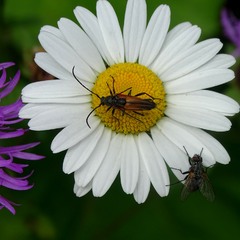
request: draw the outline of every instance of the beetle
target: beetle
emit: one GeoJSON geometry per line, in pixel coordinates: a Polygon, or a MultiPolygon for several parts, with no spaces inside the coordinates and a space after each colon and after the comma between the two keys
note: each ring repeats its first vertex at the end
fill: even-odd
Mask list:
{"type": "Polygon", "coordinates": [[[156,108],[156,104],[153,100],[158,99],[153,97],[147,93],[143,92],[137,94],[133,96],[131,95],[132,87],[130,87],[118,93],[115,92],[115,88],[114,86],[115,80],[112,75],[111,77],[113,82],[113,85],[112,90],[110,87],[108,83],[106,83],[109,89],[110,95],[108,96],[101,96],[101,97],[96,93],[92,91],[83,84],[76,76],[74,72],[74,68],[73,66],[72,73],[74,77],[80,84],[83,87],[91,93],[98,97],[100,100],[100,104],[93,109],[92,110],[88,115],[86,119],[86,122],[89,128],[91,128],[89,124],[88,120],[90,116],[95,110],[101,106],[108,106],[106,112],[112,109],[112,115],[114,118],[114,113],[116,109],[118,109],[122,112],[123,116],[125,114],[141,122],[143,122],[141,120],[137,118],[126,112],[126,110],[128,111],[132,111],[137,114],[143,116],[144,116],[144,114],[137,111],[153,110],[152,109],[156,108]],[[149,97],[150,98],[143,99],[138,96],[143,96],[141,95],[145,95],[149,97]],[[127,92],[128,90],[128,94],[123,94],[127,92]]]}
{"type": "Polygon", "coordinates": [[[194,154],[193,157],[190,157],[185,147],[183,148],[186,152],[190,166],[189,170],[184,172],[183,173],[180,169],[172,168],[173,169],[178,170],[183,174],[187,174],[187,175],[184,179],[179,182],[181,182],[185,180],[184,186],[181,193],[181,199],[184,200],[188,197],[190,193],[199,190],[206,199],[210,201],[213,201],[215,197],[212,186],[207,175],[207,168],[203,166],[202,162],[203,162],[202,156],[203,148],[202,149],[200,153],[201,154],[194,154]]]}

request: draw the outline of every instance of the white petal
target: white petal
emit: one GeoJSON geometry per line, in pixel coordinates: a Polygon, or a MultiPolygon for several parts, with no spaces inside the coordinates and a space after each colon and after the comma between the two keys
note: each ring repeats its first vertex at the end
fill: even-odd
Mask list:
{"type": "Polygon", "coordinates": [[[93,178],[99,168],[101,164],[104,159],[109,147],[111,138],[112,131],[110,129],[106,128],[105,128],[102,135],[94,149],[94,150],[91,154],[86,162],[76,171],[74,173],[75,182],[80,186],[85,187],[93,178]]]}
{"type": "MultiPolygon", "coordinates": [[[[159,55],[153,63],[151,67],[151,69],[155,72],[161,77],[163,73],[167,68],[169,64],[179,53],[184,51],[195,44],[199,38],[201,33],[201,29],[199,27],[195,26],[184,27],[185,25],[180,28],[177,26],[178,31],[175,31],[175,28],[170,31],[167,36],[159,55]],[[174,34],[171,34],[173,30],[174,34]],[[171,36],[174,35],[174,38],[171,36]]],[[[161,80],[169,80],[164,78],[161,80]]]]}
{"type": "Polygon", "coordinates": [[[74,187],[74,194],[75,192],[76,196],[81,197],[85,195],[90,191],[92,187],[92,183],[90,183],[86,186],[84,187],[78,186],[75,182],[74,187]]]}
{"type": "Polygon", "coordinates": [[[146,133],[143,133],[138,135],[137,142],[140,154],[148,174],[149,178],[151,181],[155,189],[158,193],[160,196],[164,196],[168,195],[169,187],[166,186],[169,185],[169,177],[168,172],[166,166],[162,157],[157,150],[152,140],[146,133]]]}
{"type": "MultiPolygon", "coordinates": [[[[162,123],[158,124],[158,126],[171,140],[173,142],[183,151],[183,146],[185,146],[190,156],[201,153],[201,149],[203,149],[202,155],[203,159],[203,166],[209,166],[214,165],[216,161],[226,165],[230,161],[230,157],[222,145],[214,138],[203,130],[195,128],[180,124],[168,119],[164,119],[162,123]],[[173,130],[173,134],[169,132],[170,129],[173,130]]],[[[182,172],[183,171],[188,169],[182,168],[182,172]]],[[[159,139],[157,137],[157,142],[159,139]]]]}
{"type": "Polygon", "coordinates": [[[75,145],[69,148],[65,157],[63,165],[63,170],[64,172],[69,174],[73,172],[78,170],[88,159],[94,150],[94,149],[100,140],[104,129],[104,127],[101,123],[97,128],[93,130],[90,134],[80,141],[75,145]]]}
{"type": "Polygon", "coordinates": [[[119,155],[121,154],[122,147],[122,143],[124,139],[124,135],[123,137],[122,134],[116,134],[111,141],[108,152],[107,153],[104,160],[101,165],[93,179],[93,185],[92,189],[93,193],[94,196],[99,197],[103,196],[108,190],[112,184],[116,177],[120,169],[120,159],[119,155]]]}
{"type": "Polygon", "coordinates": [[[72,75],[73,74],[69,72],[65,69],[52,58],[48,53],[44,52],[40,52],[36,53],[34,61],[35,61],[38,66],[48,73],[56,77],[56,78],[66,80],[70,79],[74,79],[72,75]]]}
{"type": "Polygon", "coordinates": [[[72,122],[72,124],[63,129],[54,139],[51,145],[51,148],[54,153],[60,152],[65,150],[73,146],[89,135],[93,132],[95,128],[97,128],[100,122],[99,118],[98,118],[94,116],[90,117],[91,123],[90,122],[91,129],[87,126],[86,121],[86,117],[85,115],[80,118],[72,122]]]}
{"type": "Polygon", "coordinates": [[[61,40],[66,41],[66,39],[59,29],[55,27],[48,25],[46,25],[42,27],[41,30],[43,32],[47,32],[54,35],[60,39],[63,39],[61,40]]]}
{"type": "Polygon", "coordinates": [[[166,46],[167,45],[184,32],[188,29],[192,27],[192,24],[189,22],[184,22],[182,23],[181,23],[175,26],[168,32],[164,42],[163,46],[166,46]]]}
{"type": "Polygon", "coordinates": [[[124,191],[128,194],[129,194],[133,193],[137,183],[139,172],[139,158],[136,144],[133,135],[126,135],[123,142],[122,146],[121,163],[120,175],[121,179],[121,184],[124,191]]]}
{"type": "Polygon", "coordinates": [[[85,89],[76,81],[75,82],[66,80],[48,80],[44,81],[41,81],[29,84],[22,90],[22,95],[26,97],[35,98],[59,98],[72,97],[84,95],[89,95],[89,92],[85,89]]]}
{"type": "Polygon", "coordinates": [[[177,55],[168,62],[168,67],[165,66],[165,70],[162,72],[160,76],[163,81],[169,81],[183,76],[198,68],[214,57],[221,48],[222,47],[222,43],[217,39],[209,39],[204,41],[203,41],[184,51],[177,55]]]}
{"type": "Polygon", "coordinates": [[[216,86],[227,82],[233,79],[234,77],[234,73],[232,70],[228,69],[211,69],[209,70],[203,71],[199,71],[197,70],[187,75],[172,81],[164,83],[165,91],[169,94],[187,93],[188,92],[199,90],[216,86]]]}
{"type": "Polygon", "coordinates": [[[126,62],[136,62],[138,58],[140,48],[145,30],[146,26],[147,16],[146,4],[145,0],[128,0],[125,14],[124,27],[123,31],[124,35],[124,39],[125,51],[126,62]]]}
{"type": "MultiPolygon", "coordinates": [[[[191,128],[190,133],[191,131],[191,134],[200,140],[205,146],[203,149],[203,164],[206,166],[210,166],[214,164],[212,162],[208,162],[207,159],[204,158],[204,154],[206,150],[211,152],[216,162],[218,162],[222,164],[228,164],[230,160],[230,156],[229,155],[223,146],[214,138],[210,135],[204,131],[200,129],[195,128],[191,128]]],[[[183,127],[187,132],[190,129],[184,126],[183,127]]]]}
{"type": "Polygon", "coordinates": [[[184,177],[180,171],[184,172],[189,170],[189,163],[188,158],[185,152],[183,152],[183,147],[180,149],[164,135],[161,131],[161,130],[154,126],[151,130],[151,134],[154,142],[158,150],[173,172],[180,181],[184,179],[184,177]],[[174,168],[176,169],[171,169],[174,168]]]}
{"type": "Polygon", "coordinates": [[[205,163],[207,163],[207,166],[214,164],[216,160],[214,158],[213,154],[208,150],[208,146],[205,145],[205,142],[203,142],[195,136],[192,132],[195,128],[179,123],[166,117],[163,117],[157,124],[157,126],[166,137],[172,142],[176,145],[177,145],[179,149],[183,149],[183,145],[186,148],[190,156],[192,156],[195,154],[199,154],[201,151],[201,149],[205,149],[204,150],[202,154],[204,160],[205,158],[205,163]]]}
{"type": "Polygon", "coordinates": [[[234,115],[234,114],[239,112],[239,104],[229,97],[226,96],[212,91],[204,90],[192,92],[185,94],[181,94],[167,95],[166,97],[166,101],[172,105],[180,107],[183,106],[189,107],[193,107],[194,109],[198,109],[202,108],[218,112],[224,115],[234,115]]]}
{"type": "Polygon", "coordinates": [[[204,109],[201,108],[197,109],[193,107],[177,106],[171,105],[173,104],[168,104],[168,105],[165,111],[165,114],[169,117],[175,120],[188,125],[208,130],[217,131],[227,131],[231,128],[231,124],[230,120],[218,113],[210,110],[204,109]]]}
{"type": "Polygon", "coordinates": [[[102,35],[102,33],[99,26],[98,21],[95,15],[94,15],[88,10],[84,8],[80,7],[76,7],[74,11],[76,17],[82,27],[87,34],[96,46],[101,54],[105,61],[109,66],[114,64],[114,60],[111,56],[108,50],[102,35]]]}
{"type": "Polygon", "coordinates": [[[28,124],[31,130],[35,130],[37,131],[44,130],[48,130],[60,128],[63,128],[69,125],[70,125],[74,118],[75,119],[80,118],[83,113],[83,109],[79,106],[71,104],[60,104],[53,108],[46,110],[44,110],[35,117],[34,117],[30,120],[28,124]]]}
{"type": "Polygon", "coordinates": [[[100,28],[106,45],[110,54],[114,60],[115,63],[119,63],[124,62],[124,52],[123,39],[119,23],[116,15],[114,10],[108,1],[106,1],[100,0],[102,1],[97,1],[97,15],[100,28]]]}
{"type": "MultiPolygon", "coordinates": [[[[32,98],[23,96],[22,99],[23,102],[26,103],[33,103],[37,104],[37,103],[41,104],[48,103],[46,104],[57,103],[70,103],[77,104],[81,103],[82,104],[86,104],[90,103],[91,99],[91,97],[89,96],[79,96],[75,97],[55,98],[32,98]]],[[[89,108],[90,110],[90,107],[89,108]]]]}
{"type": "Polygon", "coordinates": [[[51,33],[43,31],[41,31],[39,35],[39,40],[44,49],[64,68],[71,73],[74,66],[75,68],[75,73],[77,77],[84,80],[93,82],[95,80],[96,76],[95,74],[88,64],[85,63],[77,54],[70,45],[61,39],[57,37],[51,33]]]}
{"type": "Polygon", "coordinates": [[[136,187],[134,191],[134,198],[139,204],[145,202],[149,193],[151,184],[150,180],[148,176],[148,174],[142,159],[140,157],[139,166],[139,174],[138,181],[136,187]]]}
{"type": "Polygon", "coordinates": [[[90,96],[88,91],[81,86],[77,81],[74,82],[66,80],[47,80],[49,81],[44,81],[28,84],[22,91],[22,98],[23,102],[32,103],[89,103],[91,100],[91,96],[90,96]]]}
{"type": "Polygon", "coordinates": [[[95,70],[99,73],[100,73],[105,70],[105,66],[103,61],[97,49],[90,39],[86,34],[78,25],[71,21],[65,18],[61,18],[61,19],[58,23],[59,28],[73,48],[81,58],[84,61],[95,70]]]}
{"type": "Polygon", "coordinates": [[[139,63],[148,66],[151,64],[158,54],[161,48],[166,36],[169,27],[170,21],[170,10],[168,6],[166,5],[160,5],[155,11],[152,16],[149,22],[143,38],[142,44],[140,50],[139,59],[139,63]]]}
{"type": "Polygon", "coordinates": [[[199,68],[200,71],[212,69],[223,69],[228,68],[235,64],[236,60],[235,59],[232,55],[224,54],[217,54],[217,55],[205,64],[199,68]]]}
{"type": "Polygon", "coordinates": [[[20,109],[19,116],[20,118],[29,119],[34,117],[43,112],[48,110],[56,107],[60,105],[57,104],[26,104],[20,109]],[[54,107],[52,106],[54,105],[54,107]]]}
{"type": "Polygon", "coordinates": [[[70,112],[72,110],[72,106],[74,109],[74,105],[77,109],[73,111],[76,112],[78,115],[78,112],[81,112],[81,115],[83,115],[83,113],[89,113],[90,109],[90,108],[89,104],[81,104],[81,106],[73,104],[56,104],[52,103],[46,104],[38,104],[30,103],[21,108],[20,112],[21,118],[33,118],[42,113],[48,111],[54,111],[55,109],[59,109],[59,110],[63,108],[70,108],[70,112]]]}

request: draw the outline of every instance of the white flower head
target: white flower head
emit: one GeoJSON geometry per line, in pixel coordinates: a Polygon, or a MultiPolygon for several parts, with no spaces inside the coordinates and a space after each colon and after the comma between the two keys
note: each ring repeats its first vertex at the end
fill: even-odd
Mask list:
{"type": "Polygon", "coordinates": [[[146,0],[128,0],[126,10],[123,31],[121,31],[115,11],[107,0],[97,0],[97,16],[82,7],[76,7],[74,11],[78,24],[64,18],[59,19],[58,28],[44,25],[39,35],[39,39],[46,52],[37,53],[35,60],[40,67],[58,79],[29,84],[22,90],[22,99],[27,105],[21,110],[20,117],[30,119],[29,123],[30,129],[38,131],[63,128],[52,142],[51,149],[55,153],[67,150],[63,165],[63,171],[68,174],[74,173],[75,181],[74,191],[77,196],[82,196],[92,190],[94,196],[104,196],[120,171],[122,189],[128,194],[132,194],[138,203],[144,202],[148,195],[151,183],[160,196],[168,195],[170,182],[166,164],[170,167],[180,181],[184,178],[180,171],[172,169],[180,169],[184,172],[189,169],[189,162],[184,147],[186,148],[190,156],[203,150],[202,154],[204,167],[218,163],[227,164],[230,160],[229,155],[220,143],[202,129],[217,131],[229,131],[231,123],[226,116],[231,116],[239,111],[239,105],[229,97],[206,89],[228,82],[234,78],[234,72],[228,68],[234,64],[235,60],[232,56],[218,53],[223,44],[217,39],[210,39],[197,43],[201,32],[200,28],[187,22],[182,23],[169,30],[170,18],[170,8],[166,5],[161,5],[155,10],[147,24],[146,0]]]}

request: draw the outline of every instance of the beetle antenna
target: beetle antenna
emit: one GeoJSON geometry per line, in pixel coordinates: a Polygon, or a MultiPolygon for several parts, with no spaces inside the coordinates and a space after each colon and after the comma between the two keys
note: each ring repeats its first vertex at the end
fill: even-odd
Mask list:
{"type": "Polygon", "coordinates": [[[81,82],[76,76],[74,71],[75,67],[75,65],[72,69],[72,73],[74,77],[80,84],[80,85],[90,92],[96,96],[100,99],[102,98],[97,94],[92,91],[88,88],[82,83],[81,82]]]}
{"type": "Polygon", "coordinates": [[[89,118],[92,113],[103,104],[101,102],[98,106],[91,110],[91,111],[86,118],[86,122],[89,128],[91,129],[90,125],[88,121],[89,118]]]}
{"type": "Polygon", "coordinates": [[[115,91],[112,91],[107,81],[106,83],[108,88],[110,92],[111,97],[112,96],[115,96],[115,91]]]}
{"type": "MultiPolygon", "coordinates": [[[[115,86],[114,85],[115,81],[114,77],[110,75],[113,81],[113,95],[116,95],[115,90],[115,86]]],[[[112,92],[109,86],[108,86],[111,92],[112,92]]]]}

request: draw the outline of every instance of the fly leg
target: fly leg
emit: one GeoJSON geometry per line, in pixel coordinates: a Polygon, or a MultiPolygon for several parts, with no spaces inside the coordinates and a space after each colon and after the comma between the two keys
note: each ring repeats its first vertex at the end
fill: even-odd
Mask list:
{"type": "MultiPolygon", "coordinates": [[[[174,183],[167,185],[165,186],[169,186],[177,184],[182,182],[186,180],[188,176],[189,175],[185,176],[185,178],[174,183]]],[[[185,174],[189,174],[189,171],[182,172],[182,170],[180,169],[175,168],[171,168],[171,169],[180,171],[183,175],[185,174]]]]}

